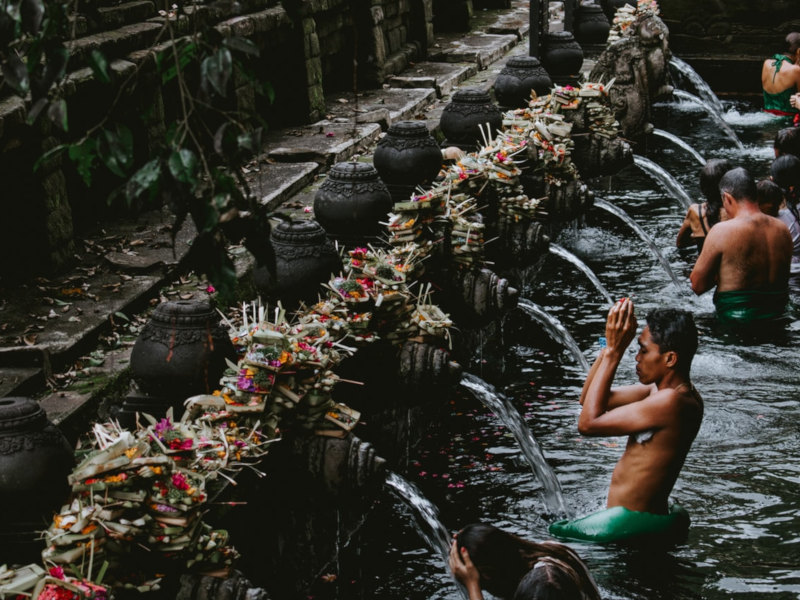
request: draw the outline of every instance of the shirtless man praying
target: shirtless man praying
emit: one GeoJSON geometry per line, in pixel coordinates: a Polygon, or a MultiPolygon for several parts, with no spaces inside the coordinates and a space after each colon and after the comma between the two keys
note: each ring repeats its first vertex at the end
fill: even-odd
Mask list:
{"type": "Polygon", "coordinates": [[[688,526],[688,514],[678,505],[669,506],[669,495],[700,426],[703,414],[703,401],[690,380],[690,366],[698,344],[696,327],[690,312],[674,309],[656,309],[647,314],[647,323],[638,339],[639,348],[636,359],[639,384],[616,387],[611,386],[621,359],[636,334],[637,324],[632,300],[623,298],[610,309],[606,326],[606,345],[591,368],[581,393],[582,408],[578,423],[578,431],[585,436],[629,436],[625,451],[614,469],[608,494],[607,509],[573,521],[559,521],[551,525],[550,533],[562,538],[589,541],[618,541],[649,534],[664,534],[676,538],[681,537],[688,526]]]}

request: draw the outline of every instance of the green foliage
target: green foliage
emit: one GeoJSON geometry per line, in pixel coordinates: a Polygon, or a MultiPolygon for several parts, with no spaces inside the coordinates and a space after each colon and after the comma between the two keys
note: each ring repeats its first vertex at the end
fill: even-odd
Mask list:
{"type": "MultiPolygon", "coordinates": [[[[70,37],[74,32],[72,11],[80,6],[89,19],[96,17],[97,5],[65,0],[4,0],[0,12],[0,64],[4,83],[28,104],[27,124],[34,126],[45,116],[65,142],[43,154],[33,167],[37,169],[46,161],[65,153],[88,188],[94,184],[96,169],[105,169],[119,180],[119,189],[109,197],[109,203],[121,198],[129,207],[152,203],[166,204],[175,212],[174,233],[190,216],[199,232],[190,253],[195,269],[206,274],[223,296],[236,286],[235,270],[226,252],[226,244],[243,242],[261,262],[272,263],[269,254],[269,222],[262,206],[250,194],[240,168],[262,149],[263,129],[259,115],[242,113],[231,108],[231,80],[235,77],[272,101],[275,90],[257,76],[258,47],[242,36],[225,37],[181,6],[165,15],[159,50],[153,54],[159,80],[180,96],[180,111],[161,141],[148,139],[149,157],[141,165],[141,149],[137,152],[131,114],[125,124],[114,120],[115,105],[84,132],[71,132],[67,104],[62,88],[70,57],[70,37]],[[179,38],[175,29],[176,19],[189,20],[192,34],[179,38]]],[[[115,104],[136,86],[140,71],[115,81],[107,56],[96,47],[85,54],[85,60],[98,84],[122,86],[114,89],[115,104]]]]}

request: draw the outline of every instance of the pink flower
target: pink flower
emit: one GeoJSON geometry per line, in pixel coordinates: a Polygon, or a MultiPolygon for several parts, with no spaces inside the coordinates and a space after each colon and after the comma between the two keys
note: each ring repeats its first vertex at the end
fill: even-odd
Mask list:
{"type": "Polygon", "coordinates": [[[205,291],[210,294],[212,294],[216,292],[216,290],[214,286],[210,284],[206,287],[205,291]]]}
{"type": "Polygon", "coordinates": [[[49,574],[53,577],[62,580],[66,579],[65,578],[63,567],[59,566],[54,566],[49,569],[49,574]]]}
{"type": "Polygon", "coordinates": [[[326,135],[326,137],[333,137],[336,135],[332,132],[327,132],[326,135]]]}

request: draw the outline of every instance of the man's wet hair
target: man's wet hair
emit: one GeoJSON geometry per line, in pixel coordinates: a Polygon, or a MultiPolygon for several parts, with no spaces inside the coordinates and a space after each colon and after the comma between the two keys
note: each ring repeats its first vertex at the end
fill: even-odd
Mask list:
{"type": "Polygon", "coordinates": [[[707,201],[706,213],[710,227],[719,222],[720,218],[720,211],[722,207],[721,194],[719,188],[719,182],[723,175],[734,166],[726,159],[709,159],[700,171],[700,188],[707,201]]]}
{"type": "Polygon", "coordinates": [[[757,196],[756,185],[754,179],[746,169],[742,167],[737,167],[726,172],[720,180],[719,185],[720,195],[727,193],[731,195],[737,202],[746,199],[756,201],[757,196]]]}
{"type": "Polygon", "coordinates": [[[757,182],[757,196],[758,202],[763,211],[765,205],[771,205],[773,212],[768,214],[772,216],[777,216],[778,209],[783,201],[784,194],[780,187],[773,181],[769,179],[763,179],[757,182]]]}
{"type": "Polygon", "coordinates": [[[787,127],[779,130],[776,134],[773,145],[778,155],[791,154],[800,157],[800,127],[787,127]]]}
{"type": "Polygon", "coordinates": [[[676,352],[678,357],[677,365],[679,370],[684,370],[687,375],[698,346],[698,332],[692,314],[685,310],[670,308],[656,308],[647,313],[646,320],[652,339],[659,347],[661,353],[672,351],[676,352]]]}
{"type": "Polygon", "coordinates": [[[798,49],[800,49],[800,32],[791,32],[786,36],[785,41],[787,45],[787,53],[791,55],[797,52],[798,49]]]}

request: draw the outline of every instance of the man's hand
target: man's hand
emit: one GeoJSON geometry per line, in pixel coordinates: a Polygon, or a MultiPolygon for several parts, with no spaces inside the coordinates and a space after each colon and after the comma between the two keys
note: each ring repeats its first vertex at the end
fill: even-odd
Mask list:
{"type": "Polygon", "coordinates": [[[800,93],[792,95],[791,95],[789,100],[791,105],[792,106],[796,108],[800,108],[800,93]]]}
{"type": "Polygon", "coordinates": [[[483,597],[480,585],[480,575],[478,570],[470,559],[468,551],[464,547],[459,551],[457,541],[453,540],[450,550],[449,557],[449,566],[456,580],[466,587],[470,600],[483,600],[483,597]]]}
{"type": "Polygon", "coordinates": [[[622,353],[630,344],[636,334],[637,326],[637,321],[634,312],[633,302],[628,298],[623,298],[613,305],[609,311],[607,319],[605,335],[608,351],[613,352],[622,353]]]}

